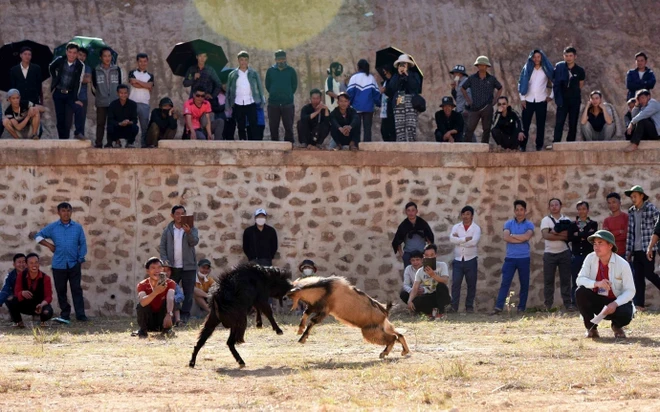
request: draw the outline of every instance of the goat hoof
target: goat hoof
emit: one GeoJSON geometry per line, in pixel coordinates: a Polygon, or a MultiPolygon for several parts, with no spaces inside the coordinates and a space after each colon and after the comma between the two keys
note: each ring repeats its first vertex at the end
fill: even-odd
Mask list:
{"type": "Polygon", "coordinates": [[[306,338],[304,337],[301,338],[297,341],[302,344],[304,344],[306,342],[306,338]]]}
{"type": "Polygon", "coordinates": [[[239,364],[239,368],[245,368],[245,366],[246,366],[244,362],[240,362],[239,364]]]}
{"type": "Polygon", "coordinates": [[[283,331],[281,329],[277,329],[279,330],[276,330],[276,334],[279,335],[283,335],[283,331]]]}
{"type": "Polygon", "coordinates": [[[387,356],[385,352],[381,352],[383,353],[380,353],[379,358],[382,359],[383,359],[387,356]]]}
{"type": "Polygon", "coordinates": [[[297,332],[297,335],[302,335],[303,331],[303,329],[299,329],[297,332]]]}
{"type": "Polygon", "coordinates": [[[406,350],[405,350],[401,352],[401,356],[407,356],[410,352],[406,350]]]}
{"type": "Polygon", "coordinates": [[[196,367],[195,366],[195,361],[192,361],[192,359],[189,363],[189,367],[192,368],[196,367]]]}

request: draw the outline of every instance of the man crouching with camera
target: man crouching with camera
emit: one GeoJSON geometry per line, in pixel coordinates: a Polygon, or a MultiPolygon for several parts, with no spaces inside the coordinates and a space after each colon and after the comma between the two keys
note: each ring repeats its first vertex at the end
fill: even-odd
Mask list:
{"type": "Polygon", "coordinates": [[[163,269],[161,260],[156,257],[151,257],[145,262],[145,267],[148,277],[137,284],[137,290],[139,301],[137,308],[137,321],[140,328],[136,335],[140,338],[148,338],[148,331],[162,332],[164,335],[173,336],[173,331],[171,330],[173,322],[172,320],[174,305],[174,297],[176,284],[173,280],[169,279],[163,269]]]}

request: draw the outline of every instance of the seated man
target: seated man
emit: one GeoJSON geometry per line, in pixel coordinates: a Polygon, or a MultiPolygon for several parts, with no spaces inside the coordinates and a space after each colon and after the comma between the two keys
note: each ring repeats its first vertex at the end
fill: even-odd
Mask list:
{"type": "Polygon", "coordinates": [[[297,129],[300,143],[305,147],[312,150],[319,149],[330,131],[329,110],[321,101],[321,91],[317,89],[313,89],[310,93],[310,103],[304,106],[301,111],[301,116],[297,125],[297,129]]]}
{"type": "Polygon", "coordinates": [[[171,330],[173,323],[172,319],[174,306],[174,297],[176,285],[174,281],[170,279],[165,279],[165,283],[160,281],[160,273],[163,272],[161,260],[156,257],[150,257],[145,264],[145,267],[148,277],[137,284],[137,292],[139,300],[137,307],[137,320],[139,327],[137,334],[140,339],[148,337],[148,331],[161,331],[165,334],[170,335],[173,333],[171,330]]]}
{"type": "Polygon", "coordinates": [[[7,92],[9,104],[4,113],[2,123],[5,129],[16,139],[26,139],[30,138],[35,140],[39,140],[40,115],[46,110],[43,106],[35,104],[28,100],[21,98],[20,92],[16,89],[12,89],[7,92]]]}
{"type": "Polygon", "coordinates": [[[629,123],[626,134],[631,136],[630,141],[630,145],[623,151],[630,152],[636,150],[642,140],[658,140],[660,133],[660,103],[651,98],[651,94],[649,90],[643,89],[636,92],[635,98],[637,102],[637,106],[633,109],[631,122],[629,123]]]}
{"type": "Polygon", "coordinates": [[[194,300],[201,310],[207,313],[210,311],[207,300],[209,296],[209,291],[215,282],[210,276],[211,266],[210,260],[206,259],[201,259],[198,263],[198,271],[196,277],[196,282],[194,292],[194,300]]]}
{"type": "Polygon", "coordinates": [[[587,239],[593,244],[594,251],[586,257],[576,282],[578,288],[576,292],[576,299],[578,308],[582,316],[585,327],[587,331],[586,336],[590,338],[599,338],[598,324],[594,324],[590,321],[605,308],[605,319],[612,321],[611,325],[615,338],[627,338],[623,328],[631,322],[633,315],[633,305],[632,300],[636,291],[630,265],[625,259],[618,255],[614,235],[607,230],[599,230],[587,239]]]}
{"type": "MultiPolygon", "coordinates": [[[[181,309],[185,296],[182,289],[178,283],[175,287],[174,300],[174,316],[173,320],[174,326],[178,327],[183,325],[180,319],[180,313],[181,309]]],[[[162,269],[166,274],[168,279],[171,279],[172,271],[172,264],[167,260],[162,260],[162,269]]]]}
{"type": "MultiPolygon", "coordinates": [[[[418,250],[410,252],[410,264],[405,268],[403,276],[403,285],[402,289],[400,293],[400,297],[404,303],[408,303],[411,290],[415,281],[415,276],[418,270],[422,267],[423,257],[423,252],[418,250]]],[[[423,286],[420,286],[418,290],[418,295],[424,294],[423,286]]]]}
{"type": "Polygon", "coordinates": [[[341,91],[337,96],[338,107],[333,110],[330,114],[330,133],[336,145],[332,150],[340,150],[344,146],[348,146],[350,150],[358,150],[358,145],[360,137],[360,118],[357,112],[350,105],[350,96],[346,93],[341,91]]]}
{"type": "Polygon", "coordinates": [[[494,116],[492,124],[492,134],[495,141],[498,145],[506,151],[517,151],[521,142],[525,139],[520,118],[509,105],[508,97],[502,96],[497,99],[497,109],[494,116]]]}
{"type": "Polygon", "coordinates": [[[18,275],[23,273],[27,266],[26,263],[26,257],[23,253],[18,253],[13,256],[13,265],[14,269],[9,272],[5,278],[2,288],[0,291],[0,307],[7,302],[7,300],[14,296],[14,290],[16,282],[18,275]]]}
{"type": "Polygon", "coordinates": [[[627,101],[627,110],[624,116],[624,121],[626,129],[624,135],[625,133],[625,139],[630,141],[631,137],[631,131],[628,130],[628,126],[629,126],[632,119],[633,118],[632,113],[637,103],[636,98],[632,98],[627,101]]]}
{"type": "Polygon", "coordinates": [[[313,261],[309,259],[308,259],[303,260],[303,261],[299,267],[299,271],[301,272],[301,278],[315,276],[317,271],[317,269],[314,262],[313,261]]]}
{"type": "Polygon", "coordinates": [[[595,90],[590,93],[590,98],[585,108],[580,121],[582,130],[582,134],[584,141],[611,141],[615,133],[615,127],[613,109],[611,105],[603,101],[601,91],[595,90]]]}
{"type": "Polygon", "coordinates": [[[117,86],[118,99],[111,102],[108,108],[107,119],[107,129],[108,139],[111,143],[113,148],[122,148],[120,139],[126,139],[126,148],[135,148],[135,139],[139,131],[137,123],[137,104],[128,98],[129,94],[128,86],[121,84],[117,86]]]}
{"type": "Polygon", "coordinates": [[[206,98],[206,94],[203,87],[198,86],[194,92],[193,96],[184,103],[183,111],[186,129],[190,139],[195,140],[222,140],[222,133],[224,126],[224,120],[221,119],[211,120],[211,116],[212,110],[211,105],[206,98]]]}
{"type": "Polygon", "coordinates": [[[40,270],[39,257],[36,253],[29,253],[26,258],[27,268],[21,273],[17,275],[14,291],[14,297],[6,301],[12,320],[17,328],[25,328],[21,314],[25,314],[34,316],[39,314],[42,327],[53,315],[53,310],[51,305],[52,299],[52,283],[50,277],[40,270]]]}
{"type": "Polygon", "coordinates": [[[173,102],[169,97],[165,97],[160,100],[159,107],[153,110],[150,116],[149,124],[147,130],[146,145],[150,148],[157,147],[160,140],[171,140],[175,137],[178,125],[177,121],[179,116],[178,112],[173,109],[173,102]]]}
{"type": "MultiPolygon", "coordinates": [[[[436,261],[436,268],[435,272],[429,265],[424,265],[416,272],[415,281],[410,292],[408,303],[409,310],[419,313],[423,313],[429,316],[429,320],[441,319],[444,314],[446,305],[450,304],[451,300],[448,287],[449,275],[448,268],[445,262],[436,261]],[[421,286],[424,293],[418,294],[421,286]]],[[[423,255],[425,259],[436,259],[437,255],[437,248],[435,244],[426,245],[423,255]]]]}
{"type": "Polygon", "coordinates": [[[455,106],[452,96],[446,96],[442,98],[442,102],[440,106],[442,110],[435,112],[435,121],[436,125],[435,136],[437,142],[453,142],[462,140],[464,125],[463,116],[454,110],[455,106]]]}

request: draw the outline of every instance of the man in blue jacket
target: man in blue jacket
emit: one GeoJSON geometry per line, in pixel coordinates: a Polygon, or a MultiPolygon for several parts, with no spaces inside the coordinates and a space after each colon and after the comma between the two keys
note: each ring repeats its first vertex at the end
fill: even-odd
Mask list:
{"type": "MultiPolygon", "coordinates": [[[[555,66],[553,85],[554,96],[557,107],[556,121],[554,133],[554,142],[560,142],[562,138],[564,125],[567,117],[569,124],[566,141],[571,142],[576,141],[577,127],[580,112],[581,96],[581,90],[584,84],[585,78],[585,70],[575,63],[577,53],[574,47],[570,46],[565,48],[563,53],[564,61],[557,63],[555,66]]],[[[546,148],[552,149],[551,144],[546,148]]]]}
{"type": "Polygon", "coordinates": [[[26,261],[26,255],[22,253],[18,253],[13,256],[13,263],[14,269],[9,272],[5,278],[2,288],[0,291],[0,307],[8,301],[14,294],[14,289],[16,282],[17,276],[25,270],[27,266],[26,261]]]}
{"type": "Polygon", "coordinates": [[[647,54],[640,52],[635,54],[636,64],[636,68],[630,69],[627,73],[626,77],[627,99],[634,98],[637,91],[643,89],[650,90],[655,86],[656,80],[654,73],[650,68],[646,66],[647,62],[647,54]]]}

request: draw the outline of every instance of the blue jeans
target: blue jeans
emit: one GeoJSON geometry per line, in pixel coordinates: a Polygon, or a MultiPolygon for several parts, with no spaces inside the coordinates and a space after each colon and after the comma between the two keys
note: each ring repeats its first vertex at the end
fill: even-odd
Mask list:
{"type": "Polygon", "coordinates": [[[467,295],[465,305],[466,309],[473,309],[476,292],[476,288],[478,268],[478,258],[476,258],[466,261],[453,260],[452,279],[452,289],[451,293],[452,299],[451,305],[454,310],[458,310],[460,301],[461,288],[464,276],[467,284],[467,295]]]}
{"type": "Polygon", "coordinates": [[[572,276],[571,287],[571,302],[573,306],[576,306],[576,299],[575,295],[577,287],[576,284],[576,280],[584,262],[586,256],[573,255],[571,262],[571,272],[572,276]]]}
{"type": "Polygon", "coordinates": [[[411,252],[404,252],[402,256],[402,260],[404,265],[404,271],[406,267],[410,265],[410,262],[411,252]]]}
{"type": "Polygon", "coordinates": [[[514,275],[517,269],[520,286],[518,310],[523,312],[526,308],[526,304],[528,296],[530,277],[530,270],[531,258],[512,258],[506,257],[502,269],[502,281],[495,307],[496,309],[503,310],[506,298],[508,297],[509,291],[514,275]]]}
{"type": "Polygon", "coordinates": [[[138,121],[140,128],[141,138],[140,143],[140,147],[142,148],[146,147],[146,139],[147,133],[150,114],[150,108],[148,104],[141,103],[137,103],[137,107],[138,121]]]}

